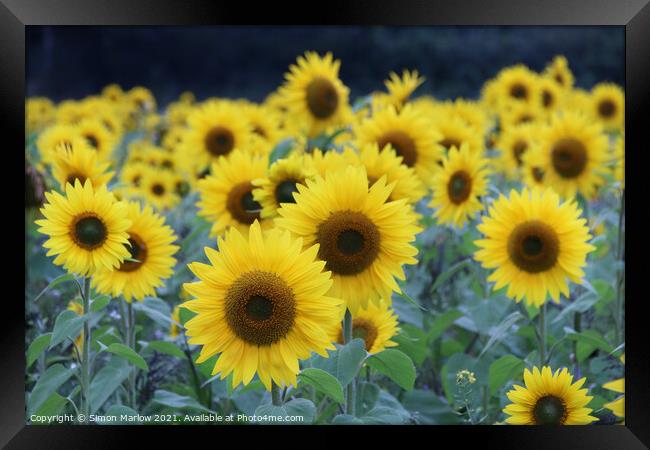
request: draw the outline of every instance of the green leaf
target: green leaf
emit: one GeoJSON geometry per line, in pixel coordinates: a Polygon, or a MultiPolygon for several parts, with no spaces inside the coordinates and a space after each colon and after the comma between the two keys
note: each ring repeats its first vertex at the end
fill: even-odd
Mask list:
{"type": "Polygon", "coordinates": [[[289,138],[278,143],[274,148],[271,153],[269,157],[269,165],[278,160],[287,157],[291,151],[293,146],[294,140],[289,138]]]}
{"type": "Polygon", "coordinates": [[[40,407],[34,414],[40,416],[54,416],[59,414],[63,409],[68,400],[56,392],[53,392],[43,403],[40,407]]]}
{"type": "Polygon", "coordinates": [[[463,422],[460,418],[443,399],[439,398],[436,394],[429,390],[414,389],[414,390],[405,394],[403,398],[403,405],[412,415],[417,423],[428,425],[440,425],[459,424],[463,422]]]}
{"type": "Polygon", "coordinates": [[[409,391],[413,389],[416,376],[415,366],[410,358],[401,351],[393,349],[387,349],[379,353],[370,356],[367,360],[367,364],[375,370],[387,376],[405,390],[409,391]]]}
{"type": "Polygon", "coordinates": [[[504,355],[492,363],[489,368],[488,379],[490,394],[493,395],[508,381],[516,377],[521,379],[525,365],[524,361],[512,355],[504,355]]]}
{"type": "Polygon", "coordinates": [[[429,349],[427,342],[427,335],[420,329],[409,324],[402,324],[400,333],[391,339],[399,345],[396,349],[404,352],[406,354],[414,361],[417,366],[421,366],[428,355],[429,349]]]}
{"type": "Polygon", "coordinates": [[[365,423],[360,419],[351,415],[345,414],[339,414],[333,418],[331,424],[336,425],[360,425],[365,423]]]}
{"type": "Polygon", "coordinates": [[[293,421],[290,423],[303,424],[310,424],[314,421],[316,413],[316,408],[314,404],[310,400],[303,398],[295,398],[288,402],[283,405],[288,415],[293,416],[302,416],[304,420],[300,421],[293,421]]]}
{"type": "Polygon", "coordinates": [[[494,345],[498,343],[502,340],[507,336],[510,329],[514,324],[523,318],[523,315],[515,311],[507,316],[495,327],[491,330],[489,339],[485,346],[479,355],[479,359],[483,355],[494,345]]]}
{"type": "Polygon", "coordinates": [[[184,352],[179,348],[174,343],[166,341],[150,341],[146,348],[149,348],[159,352],[180,358],[184,358],[185,356],[184,352]]]}
{"type": "Polygon", "coordinates": [[[450,309],[445,312],[437,317],[436,318],[430,328],[428,334],[427,339],[429,343],[433,342],[448,328],[459,318],[463,315],[459,310],[454,309],[450,309]]]}
{"type": "Polygon", "coordinates": [[[356,408],[357,415],[362,415],[366,413],[376,406],[380,393],[380,387],[376,384],[362,381],[357,383],[357,390],[356,397],[357,401],[356,408]]]}
{"type": "Polygon", "coordinates": [[[139,414],[134,410],[124,405],[113,405],[106,411],[105,416],[112,418],[104,422],[96,422],[102,424],[106,423],[107,424],[115,425],[120,424],[136,424],[141,422],[138,419],[139,414]]]}
{"type": "Polygon", "coordinates": [[[256,408],[254,414],[257,420],[257,423],[266,424],[285,424],[284,419],[288,414],[288,413],[284,405],[280,406],[276,406],[271,404],[264,404],[256,408]]]}
{"type": "Polygon", "coordinates": [[[414,299],[410,296],[402,289],[400,289],[400,291],[398,295],[420,309],[426,311],[427,309],[422,306],[414,299]]]}
{"type": "Polygon", "coordinates": [[[214,413],[214,412],[197,402],[194,398],[177,394],[176,393],[164,390],[156,390],[153,397],[152,402],[157,403],[174,408],[180,408],[203,411],[203,412],[214,413]]]}
{"type": "Polygon", "coordinates": [[[381,406],[374,408],[365,415],[361,419],[364,424],[404,424],[405,422],[404,418],[399,412],[392,408],[381,406]]]}
{"type": "Polygon", "coordinates": [[[111,297],[107,295],[100,295],[100,296],[93,299],[92,300],[90,306],[90,311],[92,312],[96,312],[100,311],[106,307],[109,303],[111,299],[111,297]]]}
{"type": "Polygon", "coordinates": [[[169,327],[173,322],[171,318],[171,310],[168,304],[162,300],[152,297],[146,297],[143,302],[133,302],[133,308],[137,311],[142,312],[155,322],[164,327],[169,327]]]}
{"type": "Polygon", "coordinates": [[[55,322],[49,346],[50,349],[62,342],[67,338],[69,338],[74,341],[78,337],[82,330],[84,322],[90,319],[92,315],[88,314],[84,316],[79,316],[76,312],[69,310],[65,310],[58,315],[55,322]]]}
{"type": "Polygon", "coordinates": [[[575,300],[567,305],[553,320],[552,323],[558,323],[569,315],[573,312],[578,312],[582,313],[586,311],[592,307],[598,300],[598,296],[592,292],[588,291],[583,294],[575,300]]]}
{"type": "Polygon", "coordinates": [[[132,349],[125,345],[120,343],[113,343],[108,346],[106,350],[107,351],[127,360],[139,368],[146,371],[148,370],[148,366],[145,360],[136,352],[132,349]]]}
{"type": "Polygon", "coordinates": [[[432,294],[436,293],[437,289],[441,286],[454,275],[462,269],[466,267],[470,267],[474,263],[470,257],[456,263],[444,272],[439,275],[435,280],[430,290],[431,295],[432,294]]]}
{"type": "Polygon", "coordinates": [[[34,303],[41,297],[49,290],[62,283],[66,281],[75,280],[74,276],[71,274],[65,274],[54,278],[33,300],[34,303]]]}
{"type": "Polygon", "coordinates": [[[96,373],[91,382],[90,391],[90,399],[91,413],[95,413],[121,384],[126,379],[133,368],[124,360],[120,358],[112,358],[103,368],[96,373]]]}
{"type": "Polygon", "coordinates": [[[37,337],[29,346],[27,350],[26,357],[27,362],[26,369],[30,367],[47,348],[49,344],[51,339],[52,333],[47,333],[37,337]]]}
{"type": "Polygon", "coordinates": [[[361,339],[354,339],[347,344],[339,348],[336,357],[336,377],[340,382],[343,387],[347,386],[357,374],[361,366],[367,355],[365,348],[365,342],[361,339]]]}
{"type": "Polygon", "coordinates": [[[200,234],[205,232],[211,228],[211,223],[199,217],[196,219],[200,221],[198,225],[181,241],[180,246],[185,252],[188,248],[196,239],[200,234]]]}
{"type": "Polygon", "coordinates": [[[344,403],[344,395],[342,386],[336,378],[322,369],[314,368],[307,368],[300,371],[299,378],[300,382],[312,386],[315,390],[328,396],[338,403],[344,403]]]}
{"type": "Polygon", "coordinates": [[[60,364],[54,364],[47,369],[38,379],[28,399],[27,406],[29,416],[41,408],[51,395],[73,375],[76,369],[66,368],[60,364]]]}
{"type": "Polygon", "coordinates": [[[583,361],[588,356],[596,349],[602,350],[607,353],[611,353],[614,349],[605,339],[601,334],[594,330],[587,330],[580,333],[571,332],[567,334],[567,338],[578,342],[577,349],[577,357],[579,361],[583,361]]]}

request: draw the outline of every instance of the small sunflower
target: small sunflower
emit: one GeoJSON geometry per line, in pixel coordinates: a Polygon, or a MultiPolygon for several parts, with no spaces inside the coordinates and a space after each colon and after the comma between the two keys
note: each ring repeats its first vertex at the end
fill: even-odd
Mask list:
{"type": "Polygon", "coordinates": [[[525,297],[527,305],[542,306],[549,293],[554,302],[559,303],[559,293],[569,297],[568,279],[581,285],[587,254],[596,248],[587,242],[591,238],[586,220],[580,217],[581,211],[574,202],[561,202],[559,196],[551,189],[544,190],[536,189],[530,191],[526,188],[520,193],[512,190],[509,197],[500,196],[489,209],[489,214],[477,228],[486,237],[474,242],[479,248],[475,254],[475,259],[488,269],[497,269],[488,277],[488,281],[495,282],[494,291],[508,285],[507,295],[519,302],[525,297]]]}
{"type": "Polygon", "coordinates": [[[117,103],[123,99],[124,93],[123,89],[117,84],[109,84],[102,89],[101,93],[102,97],[103,97],[112,102],[117,103]]]}
{"type": "Polygon", "coordinates": [[[512,390],[507,393],[507,397],[512,403],[506,406],[503,411],[511,417],[506,418],[506,423],[514,425],[587,425],[599,419],[590,415],[592,409],[586,407],[593,397],[587,395],[587,389],[581,389],[586,379],[585,377],[573,383],[573,377],[566,368],[558,369],[553,373],[551,367],[545,366],[540,371],[537,367],[533,367],[532,374],[528,369],[524,369],[524,379],[525,387],[514,385],[512,390]]]}
{"type": "Polygon", "coordinates": [[[556,110],[562,105],[564,98],[564,91],[554,80],[548,77],[540,77],[538,81],[539,105],[546,114],[550,114],[556,110]]]}
{"type": "Polygon", "coordinates": [[[106,128],[99,119],[83,119],[77,126],[79,132],[87,141],[90,147],[97,151],[100,160],[107,160],[112,156],[113,150],[116,143],[116,139],[106,128]]]}
{"type": "Polygon", "coordinates": [[[265,177],[268,163],[266,157],[253,155],[249,153],[235,150],[227,157],[221,157],[212,164],[211,174],[198,181],[198,188],[200,199],[197,205],[199,209],[198,214],[212,222],[211,236],[215,237],[221,234],[229,227],[237,227],[244,233],[254,221],[261,218],[261,205],[253,198],[253,180],[265,177]]]}
{"type": "Polygon", "coordinates": [[[604,183],[603,174],[606,170],[608,142],[599,124],[590,122],[587,116],[572,112],[566,111],[561,114],[556,114],[552,119],[551,123],[540,132],[540,148],[547,162],[547,171],[545,175],[545,182],[561,195],[566,198],[573,197],[578,192],[590,199],[596,191],[597,187],[604,183]]]}
{"type": "Polygon", "coordinates": [[[95,188],[107,184],[115,173],[108,170],[110,165],[108,162],[99,162],[97,152],[90,148],[83,138],[79,137],[74,139],[70,145],[60,144],[63,148],[57,149],[52,165],[52,172],[54,177],[59,183],[62,189],[65,189],[65,185],[69,183],[73,185],[77,179],[83,184],[89,179],[95,188]]]}
{"type": "Polygon", "coordinates": [[[318,246],[314,245],[303,250],[302,239],[292,239],[289,233],[274,229],[263,235],[259,222],[255,221],[249,228],[246,237],[233,227],[218,239],[218,251],[206,247],[205,252],[211,264],[191,263],[188,268],[199,278],[199,282],[184,284],[185,289],[196,298],[180,305],[198,314],[185,324],[190,343],[202,346],[197,363],[201,363],[216,354],[220,354],[212,372],[223,379],[232,373],[232,386],[249,383],[256,373],[268,391],[273,383],[280,386],[296,385],[296,377],[299,371],[299,360],[306,359],[314,352],[326,357],[326,349],[335,349],[327,333],[339,320],[338,312],[342,301],[326,295],[332,284],[329,272],[323,272],[324,263],[317,260],[318,246]]]}
{"type": "Polygon", "coordinates": [[[420,77],[417,70],[410,71],[404,70],[401,78],[396,72],[391,72],[389,75],[389,79],[384,81],[384,84],[388,92],[388,103],[399,109],[401,109],[415,90],[425,81],[425,77],[420,77]]]}
{"type": "Polygon", "coordinates": [[[535,147],[536,143],[536,130],[538,129],[535,125],[528,123],[510,127],[504,130],[500,135],[495,145],[500,151],[499,164],[506,175],[510,178],[517,178],[524,164],[524,156],[527,151],[535,147]]]}
{"type": "Polygon", "coordinates": [[[442,137],[439,143],[447,152],[453,147],[460,148],[462,144],[466,144],[470,152],[478,158],[484,153],[484,141],[482,135],[477,133],[473,128],[460,118],[449,115],[438,114],[431,119],[433,125],[442,137]]]}
{"type": "Polygon", "coordinates": [[[624,92],[618,85],[611,83],[600,83],[593,87],[590,97],[591,101],[591,115],[599,120],[605,129],[609,131],[618,131],[623,129],[624,125],[624,115],[625,111],[624,100],[624,92]]]}
{"type": "Polygon", "coordinates": [[[51,164],[57,154],[62,151],[67,147],[72,146],[74,140],[79,137],[82,137],[78,128],[71,125],[61,125],[59,124],[46,128],[39,136],[36,143],[42,162],[47,164],[51,164]]]}
{"type": "Polygon", "coordinates": [[[39,132],[53,123],[55,119],[56,109],[53,103],[50,99],[43,97],[29,97],[25,103],[25,117],[26,131],[29,133],[39,132]]]}
{"type": "Polygon", "coordinates": [[[141,86],[137,86],[126,92],[126,99],[130,102],[136,107],[138,111],[143,112],[151,112],[155,111],[156,107],[156,101],[153,95],[150,90],[141,86]]]}
{"type": "Polygon", "coordinates": [[[150,205],[145,205],[142,209],[138,202],[133,201],[128,203],[127,215],[132,224],[127,231],[129,244],[130,260],[124,261],[112,271],[100,271],[92,279],[93,286],[98,292],[116,297],[123,295],[127,302],[131,302],[133,298],[140,301],[146,296],[155,295],[155,288],[162,286],[165,279],[173,275],[173,267],[176,261],[173,255],[178,251],[179,247],[171,244],[177,239],[171,228],[164,223],[164,218],[154,212],[150,205]]]}
{"type": "MultiPolygon", "coordinates": [[[[379,353],[387,348],[397,346],[397,344],[390,339],[399,334],[398,319],[391,307],[389,302],[382,300],[377,303],[370,303],[364,308],[359,308],[352,316],[352,334],[353,338],[359,338],[364,340],[366,351],[372,354],[379,353]]],[[[342,325],[339,323],[335,329],[333,337],[338,343],[343,344],[342,325]]]]}
{"type": "Polygon", "coordinates": [[[305,166],[311,167],[319,174],[324,177],[327,173],[343,169],[349,165],[348,159],[341,153],[333,150],[325,151],[315,148],[303,154],[305,166]]]}
{"type": "Polygon", "coordinates": [[[261,105],[251,104],[242,108],[242,113],[246,118],[250,124],[252,131],[252,137],[260,139],[273,147],[280,139],[280,122],[275,112],[270,108],[261,105]]]}
{"type": "Polygon", "coordinates": [[[521,102],[530,104],[535,102],[538,97],[537,74],[524,65],[519,63],[518,65],[513,66],[502,69],[497,76],[497,83],[499,87],[499,96],[498,101],[502,106],[508,104],[521,102]]]}
{"type": "Polygon", "coordinates": [[[365,168],[357,166],[349,166],[343,170],[327,173],[325,178],[317,176],[315,180],[306,180],[306,186],[298,185],[298,193],[294,194],[295,204],[284,203],[278,211],[280,218],[275,219],[275,224],[304,239],[305,246],[320,244],[318,255],[326,264],[326,268],[332,271],[334,282],[330,295],[345,300],[351,312],[383,298],[390,298],[392,291],[401,292],[394,278],[404,280],[403,264],[416,264],[417,249],[412,245],[418,232],[417,217],[405,199],[386,202],[394,185],[386,186],[384,176],[369,188],[365,168]]]}
{"type": "Polygon", "coordinates": [[[160,211],[171,209],[179,203],[180,199],[176,193],[175,177],[169,171],[152,167],[145,167],[142,172],[142,176],[139,182],[139,187],[138,191],[143,198],[157,210],[160,211]]]}
{"type": "Polygon", "coordinates": [[[545,175],[548,169],[547,166],[547,162],[544,156],[538,146],[529,149],[523,154],[522,159],[523,163],[522,170],[522,176],[524,184],[530,188],[543,188],[547,186],[545,182],[545,175]]]}
{"type": "Polygon", "coordinates": [[[536,103],[517,103],[501,109],[499,113],[499,126],[502,131],[512,127],[524,124],[536,124],[545,123],[546,118],[546,114],[542,109],[540,105],[536,103]]]}
{"type": "Polygon", "coordinates": [[[569,90],[573,87],[574,77],[569,67],[567,59],[561,55],[557,55],[553,60],[545,69],[544,74],[553,79],[559,86],[565,90],[569,90]]]}
{"type": "Polygon", "coordinates": [[[253,199],[261,205],[260,217],[265,218],[277,217],[277,209],[279,209],[282,203],[295,203],[293,193],[298,191],[297,184],[305,184],[306,179],[314,177],[315,173],[314,169],[305,164],[304,159],[304,155],[293,153],[289,157],[275,161],[271,166],[266,177],[261,179],[253,180],[253,184],[256,188],[253,191],[253,199]]]}
{"type": "Polygon", "coordinates": [[[460,148],[452,147],[447,157],[443,159],[443,165],[442,170],[438,171],[434,177],[432,185],[433,194],[429,207],[437,209],[434,214],[438,222],[460,228],[479,211],[483,209],[481,197],[487,194],[488,181],[487,177],[489,172],[487,168],[488,160],[473,154],[465,142],[460,148]]]}
{"type": "Polygon", "coordinates": [[[349,90],[339,79],[340,60],[334,60],[332,54],[328,52],[323,58],[314,52],[306,52],[304,57],[300,55],[297,59],[297,65],[290,65],[289,72],[285,76],[286,82],[280,89],[283,103],[286,107],[289,115],[297,118],[304,122],[310,136],[316,136],[326,128],[347,122],[351,113],[348,102],[349,90]]]}
{"type": "Polygon", "coordinates": [[[82,187],[80,180],[75,180],[75,185],[65,184],[65,196],[55,192],[45,193],[48,203],[40,210],[45,218],[34,222],[41,227],[37,230],[50,237],[42,246],[49,249],[47,256],[57,255],[53,263],[63,266],[69,272],[89,277],[100,270],[111,270],[121,264],[129,255],[129,249],[123,244],[129,244],[127,231],[131,223],[127,216],[125,203],[115,201],[113,194],[108,191],[105,185],[95,188],[88,179],[82,187]]]}
{"type": "Polygon", "coordinates": [[[419,110],[407,104],[403,109],[398,112],[391,107],[378,111],[371,117],[361,122],[356,131],[359,147],[375,142],[381,150],[389,143],[398,156],[402,157],[402,163],[414,169],[423,182],[427,182],[438,167],[437,163],[442,157],[442,149],[438,144],[442,137],[431,125],[419,110]]]}

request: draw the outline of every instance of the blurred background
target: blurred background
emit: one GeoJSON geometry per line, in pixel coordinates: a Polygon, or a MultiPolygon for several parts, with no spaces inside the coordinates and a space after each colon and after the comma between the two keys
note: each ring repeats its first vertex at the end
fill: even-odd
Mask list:
{"type": "Polygon", "coordinates": [[[161,106],[173,100],[184,90],[193,91],[199,100],[212,96],[261,100],[281,83],[289,65],[306,50],[331,51],[342,62],[340,77],[351,90],[351,99],[382,89],[389,72],[416,68],[428,81],[415,93],[433,95],[439,98],[478,97],[483,81],[492,77],[503,67],[520,62],[539,72],[556,53],[565,55],[576,78],[576,86],[588,89],[599,81],[610,81],[624,86],[624,27],[278,27],[75,27],[27,26],[27,96],[47,96],[57,102],[67,98],[78,98],[97,93],[108,83],[117,83],[126,89],[139,85],[150,88],[161,106]]]}

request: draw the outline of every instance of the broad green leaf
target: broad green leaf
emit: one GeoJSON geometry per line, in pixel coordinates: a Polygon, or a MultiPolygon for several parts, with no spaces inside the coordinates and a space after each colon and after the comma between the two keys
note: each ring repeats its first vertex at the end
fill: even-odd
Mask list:
{"type": "Polygon", "coordinates": [[[90,306],[90,311],[92,312],[96,312],[100,311],[108,305],[111,299],[111,297],[107,295],[102,295],[92,299],[90,306]]]}
{"type": "Polygon", "coordinates": [[[593,306],[598,300],[598,296],[591,292],[587,291],[575,300],[571,302],[553,319],[552,323],[557,323],[561,321],[566,318],[569,314],[577,312],[583,313],[593,306]]]}
{"type": "Polygon", "coordinates": [[[380,406],[374,408],[365,415],[361,419],[364,424],[404,424],[405,422],[404,417],[398,412],[391,408],[380,406]]]}
{"type": "Polygon", "coordinates": [[[356,399],[357,399],[356,409],[357,415],[362,415],[366,413],[376,406],[380,393],[380,387],[376,384],[362,381],[357,383],[356,399]]]}
{"type": "Polygon", "coordinates": [[[427,356],[429,351],[429,347],[427,343],[427,335],[420,329],[409,324],[401,324],[401,333],[390,339],[399,345],[395,348],[403,352],[413,360],[417,366],[421,366],[427,356]]]}
{"type": "Polygon", "coordinates": [[[146,297],[143,302],[134,302],[133,307],[135,310],[143,313],[160,325],[164,327],[169,327],[173,322],[171,318],[171,310],[168,304],[162,300],[151,297],[146,297]]]}
{"type": "Polygon", "coordinates": [[[68,400],[56,392],[53,392],[45,401],[34,414],[40,416],[54,416],[59,414],[63,409],[68,400]]]}
{"type": "Polygon", "coordinates": [[[511,327],[517,322],[523,318],[523,315],[515,311],[507,316],[495,327],[491,330],[490,337],[488,341],[483,349],[479,355],[479,359],[483,355],[494,345],[498,343],[505,338],[506,338],[511,327]]]}
{"type": "Polygon", "coordinates": [[[65,310],[57,316],[49,345],[50,349],[62,342],[69,337],[72,341],[78,337],[82,330],[84,322],[91,319],[92,315],[87,313],[85,316],[79,316],[76,312],[69,310],[65,310]]]}
{"type": "Polygon", "coordinates": [[[255,410],[254,414],[256,417],[257,423],[264,424],[285,424],[284,420],[288,414],[285,405],[280,406],[276,406],[271,404],[264,404],[259,406],[255,410]]]}
{"type": "Polygon", "coordinates": [[[65,274],[55,278],[33,299],[33,303],[40,299],[46,292],[58,285],[66,281],[75,280],[74,276],[71,274],[65,274]]]}
{"type": "Polygon", "coordinates": [[[415,389],[404,394],[402,403],[407,410],[410,411],[414,419],[418,424],[433,425],[440,425],[459,424],[463,422],[460,418],[443,399],[439,398],[435,393],[429,390],[415,389]]]}
{"type": "Polygon", "coordinates": [[[150,341],[146,348],[147,348],[163,353],[180,358],[185,358],[185,353],[181,349],[172,342],[166,341],[150,341]]]}
{"type": "Polygon", "coordinates": [[[360,425],[365,423],[360,419],[351,415],[345,414],[339,414],[333,418],[331,423],[334,425],[360,425]]]}
{"type": "Polygon", "coordinates": [[[112,358],[106,365],[95,374],[91,382],[90,391],[90,399],[91,413],[95,413],[121,384],[126,379],[133,368],[129,365],[127,361],[120,358],[112,358]]]}
{"type": "Polygon", "coordinates": [[[437,290],[441,286],[454,275],[462,269],[466,267],[470,267],[473,263],[472,258],[467,258],[463,260],[456,263],[444,272],[439,275],[435,280],[430,290],[431,295],[435,295],[437,290]]]}
{"type": "Polygon", "coordinates": [[[138,418],[139,414],[131,408],[124,405],[113,405],[106,411],[105,416],[109,419],[105,422],[96,422],[102,424],[114,424],[112,425],[121,424],[137,424],[141,422],[138,418]]]}
{"type": "Polygon", "coordinates": [[[490,365],[488,377],[489,387],[491,395],[493,395],[508,381],[514,378],[521,378],[525,367],[525,362],[522,360],[512,355],[504,355],[495,361],[490,365]]]}
{"type": "Polygon", "coordinates": [[[54,364],[47,369],[38,379],[28,399],[27,406],[29,416],[41,408],[51,395],[73,375],[76,369],[67,368],[60,364],[54,364]]]}
{"type": "Polygon", "coordinates": [[[316,408],[314,404],[309,400],[304,398],[295,398],[288,402],[283,405],[288,415],[293,416],[302,416],[303,420],[301,421],[293,421],[289,423],[302,424],[310,424],[314,421],[316,413],[316,408]]]}
{"type": "Polygon", "coordinates": [[[577,357],[579,361],[583,361],[588,356],[596,349],[602,350],[607,353],[611,353],[613,351],[613,347],[606,341],[604,337],[594,330],[587,330],[580,333],[571,332],[567,334],[567,338],[577,341],[577,357]]]}
{"type": "Polygon", "coordinates": [[[289,138],[278,143],[273,149],[269,157],[269,165],[278,160],[287,157],[291,151],[293,146],[294,140],[289,138]]]}
{"type": "Polygon", "coordinates": [[[211,223],[199,217],[197,220],[199,220],[199,224],[181,241],[180,246],[183,251],[187,250],[190,246],[196,240],[198,236],[210,229],[211,223]]]}
{"type": "Polygon", "coordinates": [[[336,377],[340,382],[343,387],[347,386],[350,382],[357,374],[363,362],[367,355],[365,348],[365,342],[361,339],[354,339],[347,344],[339,348],[336,357],[336,377]]]}
{"type": "Polygon", "coordinates": [[[153,397],[152,402],[157,403],[174,408],[180,408],[203,411],[210,413],[215,413],[197,402],[194,398],[177,394],[176,393],[164,390],[156,390],[153,397]]]}
{"type": "Polygon", "coordinates": [[[410,358],[401,351],[393,349],[387,349],[379,353],[371,355],[366,361],[369,366],[375,370],[387,376],[401,387],[408,391],[413,389],[416,376],[415,366],[410,358]]]}
{"type": "Polygon", "coordinates": [[[455,320],[462,316],[461,312],[455,309],[450,309],[438,316],[434,321],[429,330],[427,338],[428,342],[432,343],[434,341],[448,328],[453,324],[455,320]]]}
{"type": "Polygon", "coordinates": [[[145,360],[136,352],[132,349],[125,345],[120,343],[113,343],[106,348],[106,352],[107,351],[127,360],[139,368],[146,371],[148,370],[148,366],[145,360]]]}
{"type": "Polygon", "coordinates": [[[344,403],[344,395],[342,386],[336,378],[322,369],[314,368],[307,368],[301,371],[298,378],[301,383],[312,386],[315,390],[328,396],[338,403],[344,403]]]}
{"type": "Polygon", "coordinates": [[[26,368],[29,368],[47,348],[49,344],[51,339],[52,333],[47,333],[37,337],[29,346],[27,350],[26,359],[27,361],[26,368]]]}

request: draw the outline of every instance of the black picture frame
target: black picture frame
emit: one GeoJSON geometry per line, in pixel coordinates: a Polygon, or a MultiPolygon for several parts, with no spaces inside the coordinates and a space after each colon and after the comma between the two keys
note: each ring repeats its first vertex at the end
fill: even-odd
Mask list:
{"type": "MultiPolygon", "coordinates": [[[[642,183],[631,172],[642,168],[641,155],[647,150],[647,121],[650,116],[650,7],[648,0],[613,1],[609,0],[574,1],[562,0],[458,0],[443,2],[420,0],[364,1],[360,0],[332,1],[320,4],[235,3],[230,2],[159,0],[0,0],[0,106],[5,138],[2,144],[5,156],[19,157],[18,147],[24,139],[25,61],[25,27],[32,25],[216,25],[224,24],[381,25],[589,25],[625,27],[626,40],[626,138],[629,142],[626,167],[626,211],[627,235],[625,253],[629,261],[626,282],[626,417],[624,426],[596,426],[549,428],[539,427],[375,427],[373,432],[358,427],[292,427],[292,431],[320,433],[334,445],[339,433],[361,433],[365,438],[389,435],[408,440],[412,432],[427,440],[420,445],[454,445],[476,439],[482,446],[519,449],[551,448],[626,449],[647,448],[650,442],[648,405],[650,401],[647,320],[643,310],[646,301],[642,281],[644,267],[640,248],[643,202],[635,209],[629,207],[634,198],[643,199],[642,183]]],[[[19,300],[23,287],[16,286],[17,295],[4,297],[4,319],[0,328],[0,443],[8,448],[112,448],[144,439],[164,439],[167,444],[177,441],[186,446],[201,439],[214,439],[214,445],[225,444],[222,432],[241,437],[240,445],[258,433],[259,427],[246,431],[238,427],[221,427],[218,432],[212,427],[25,426],[25,376],[24,304],[19,300]]],[[[19,278],[20,264],[6,262],[4,273],[7,285],[19,278]]],[[[8,236],[20,236],[21,222],[6,220],[8,236]]],[[[264,427],[265,433],[273,434],[269,439],[287,437],[282,427],[264,427]]],[[[18,177],[17,160],[5,165],[5,171],[18,177]]],[[[16,197],[7,183],[10,196],[16,197]]],[[[6,218],[14,216],[7,210],[6,218]]]]}

